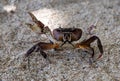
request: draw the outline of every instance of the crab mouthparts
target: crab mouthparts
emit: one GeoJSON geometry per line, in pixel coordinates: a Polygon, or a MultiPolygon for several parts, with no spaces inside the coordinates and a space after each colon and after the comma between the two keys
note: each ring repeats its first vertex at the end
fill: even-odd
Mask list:
{"type": "Polygon", "coordinates": [[[69,43],[70,44],[74,47],[73,43],[72,45],[71,36],[71,33],[69,32],[64,32],[63,41],[62,45],[61,43],[61,48],[64,44],[69,43]]]}

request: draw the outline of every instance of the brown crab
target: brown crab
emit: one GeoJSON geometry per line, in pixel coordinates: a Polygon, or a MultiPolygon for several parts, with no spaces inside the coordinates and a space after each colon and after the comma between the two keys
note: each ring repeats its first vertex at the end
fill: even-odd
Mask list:
{"type": "Polygon", "coordinates": [[[41,21],[37,20],[37,18],[30,12],[28,12],[30,16],[31,16],[34,23],[33,25],[28,23],[27,24],[33,31],[39,33],[39,34],[43,34],[47,35],[47,36],[50,41],[49,43],[44,42],[40,42],[36,44],[28,50],[26,54],[24,55],[27,57],[33,52],[40,52],[42,56],[46,59],[47,58],[47,54],[43,51],[53,49],[58,49],[63,46],[63,45],[67,43],[71,44],[74,48],[78,48],[83,50],[86,51],[92,51],[91,56],[93,59],[94,55],[94,50],[91,46],[91,42],[92,44],[96,39],[97,41],[97,45],[99,49],[100,53],[100,54],[97,59],[98,59],[102,56],[103,52],[103,47],[99,38],[100,37],[94,36],[93,36],[86,40],[81,41],[83,42],[75,43],[73,45],[73,42],[77,41],[81,38],[82,34],[82,30],[79,28],[61,28],[61,27],[54,29],[51,33],[51,31],[48,26],[45,26],[41,21]],[[60,42],[59,41],[63,43],[61,44],[57,43],[60,42]]]}

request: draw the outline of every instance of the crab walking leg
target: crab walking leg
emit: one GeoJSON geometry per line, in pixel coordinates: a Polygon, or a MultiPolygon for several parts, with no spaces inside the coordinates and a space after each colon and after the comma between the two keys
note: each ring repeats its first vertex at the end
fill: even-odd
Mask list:
{"type": "MultiPolygon", "coordinates": [[[[90,44],[96,40],[97,40],[97,45],[99,49],[100,53],[100,54],[97,59],[98,59],[102,56],[103,52],[103,47],[100,40],[97,36],[92,36],[92,37],[88,39],[81,42],[82,43],[77,43],[76,46],[76,48],[81,48],[85,50],[91,50],[90,44]]],[[[93,56],[95,55],[93,54],[92,54],[93,56]]],[[[94,49],[93,52],[94,54],[94,49]]]]}
{"type": "Polygon", "coordinates": [[[94,24],[93,24],[89,26],[91,27],[87,28],[88,32],[88,34],[92,35],[91,31],[95,28],[96,29],[99,19],[99,17],[94,24]]]}
{"type": "Polygon", "coordinates": [[[100,40],[97,36],[92,36],[92,37],[85,41],[83,42],[86,44],[90,46],[90,44],[96,40],[97,40],[97,45],[101,54],[99,56],[97,59],[98,59],[102,56],[103,52],[103,48],[102,44],[100,40]]]}
{"type": "Polygon", "coordinates": [[[27,57],[33,53],[31,52],[40,52],[42,56],[46,59],[47,58],[47,54],[43,51],[45,50],[49,50],[52,49],[59,48],[59,46],[56,42],[55,44],[50,43],[40,42],[38,43],[29,49],[25,55],[27,57]]]}

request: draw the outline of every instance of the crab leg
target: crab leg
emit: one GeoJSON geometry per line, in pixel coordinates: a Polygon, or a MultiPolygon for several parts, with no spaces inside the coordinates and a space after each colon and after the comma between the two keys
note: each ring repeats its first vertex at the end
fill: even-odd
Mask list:
{"type": "Polygon", "coordinates": [[[46,50],[47,50],[59,48],[59,46],[56,42],[55,44],[51,43],[40,42],[38,43],[29,49],[25,55],[27,57],[33,52],[40,52],[42,56],[46,59],[47,58],[47,54],[43,51],[46,50]]]}
{"type": "Polygon", "coordinates": [[[93,24],[88,28],[87,28],[89,36],[90,35],[92,35],[91,31],[95,28],[96,29],[99,19],[98,18],[94,24],[93,24]]]}
{"type": "Polygon", "coordinates": [[[97,59],[98,59],[102,56],[103,52],[103,47],[100,40],[97,36],[92,36],[92,37],[88,39],[81,42],[82,43],[77,43],[76,46],[76,48],[81,48],[85,50],[92,50],[92,52],[93,50],[92,56],[93,57],[94,56],[94,50],[91,49],[93,48],[91,48],[90,44],[96,40],[97,40],[97,45],[99,49],[100,53],[100,54],[97,59]]]}

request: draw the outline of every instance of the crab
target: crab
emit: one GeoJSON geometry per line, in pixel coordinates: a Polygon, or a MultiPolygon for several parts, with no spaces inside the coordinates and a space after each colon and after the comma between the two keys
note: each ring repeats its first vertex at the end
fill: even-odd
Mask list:
{"type": "Polygon", "coordinates": [[[45,52],[45,50],[57,49],[62,48],[62,46],[66,44],[67,43],[71,45],[76,49],[76,48],[81,49],[89,53],[92,53],[90,54],[92,59],[93,57],[94,59],[94,50],[92,46],[91,48],[91,43],[93,43],[96,39],[97,41],[97,45],[100,52],[99,57],[98,55],[97,59],[101,58],[101,57],[103,54],[103,47],[100,39],[98,39],[100,38],[96,36],[92,36],[89,38],[80,42],[75,42],[77,41],[81,38],[82,34],[82,30],[79,28],[74,28],[76,27],[70,28],[60,28],[62,27],[57,28],[52,31],[50,29],[48,26],[46,26],[40,21],[30,12],[27,13],[31,16],[33,23],[34,21],[34,24],[26,23],[33,31],[41,35],[41,34],[45,34],[50,41],[51,42],[39,42],[31,47],[26,53],[25,55],[26,57],[30,56],[33,52],[40,52],[41,56],[42,55],[46,60],[48,56],[47,55],[45,52]],[[62,43],[59,43],[60,42],[62,43]]]}

